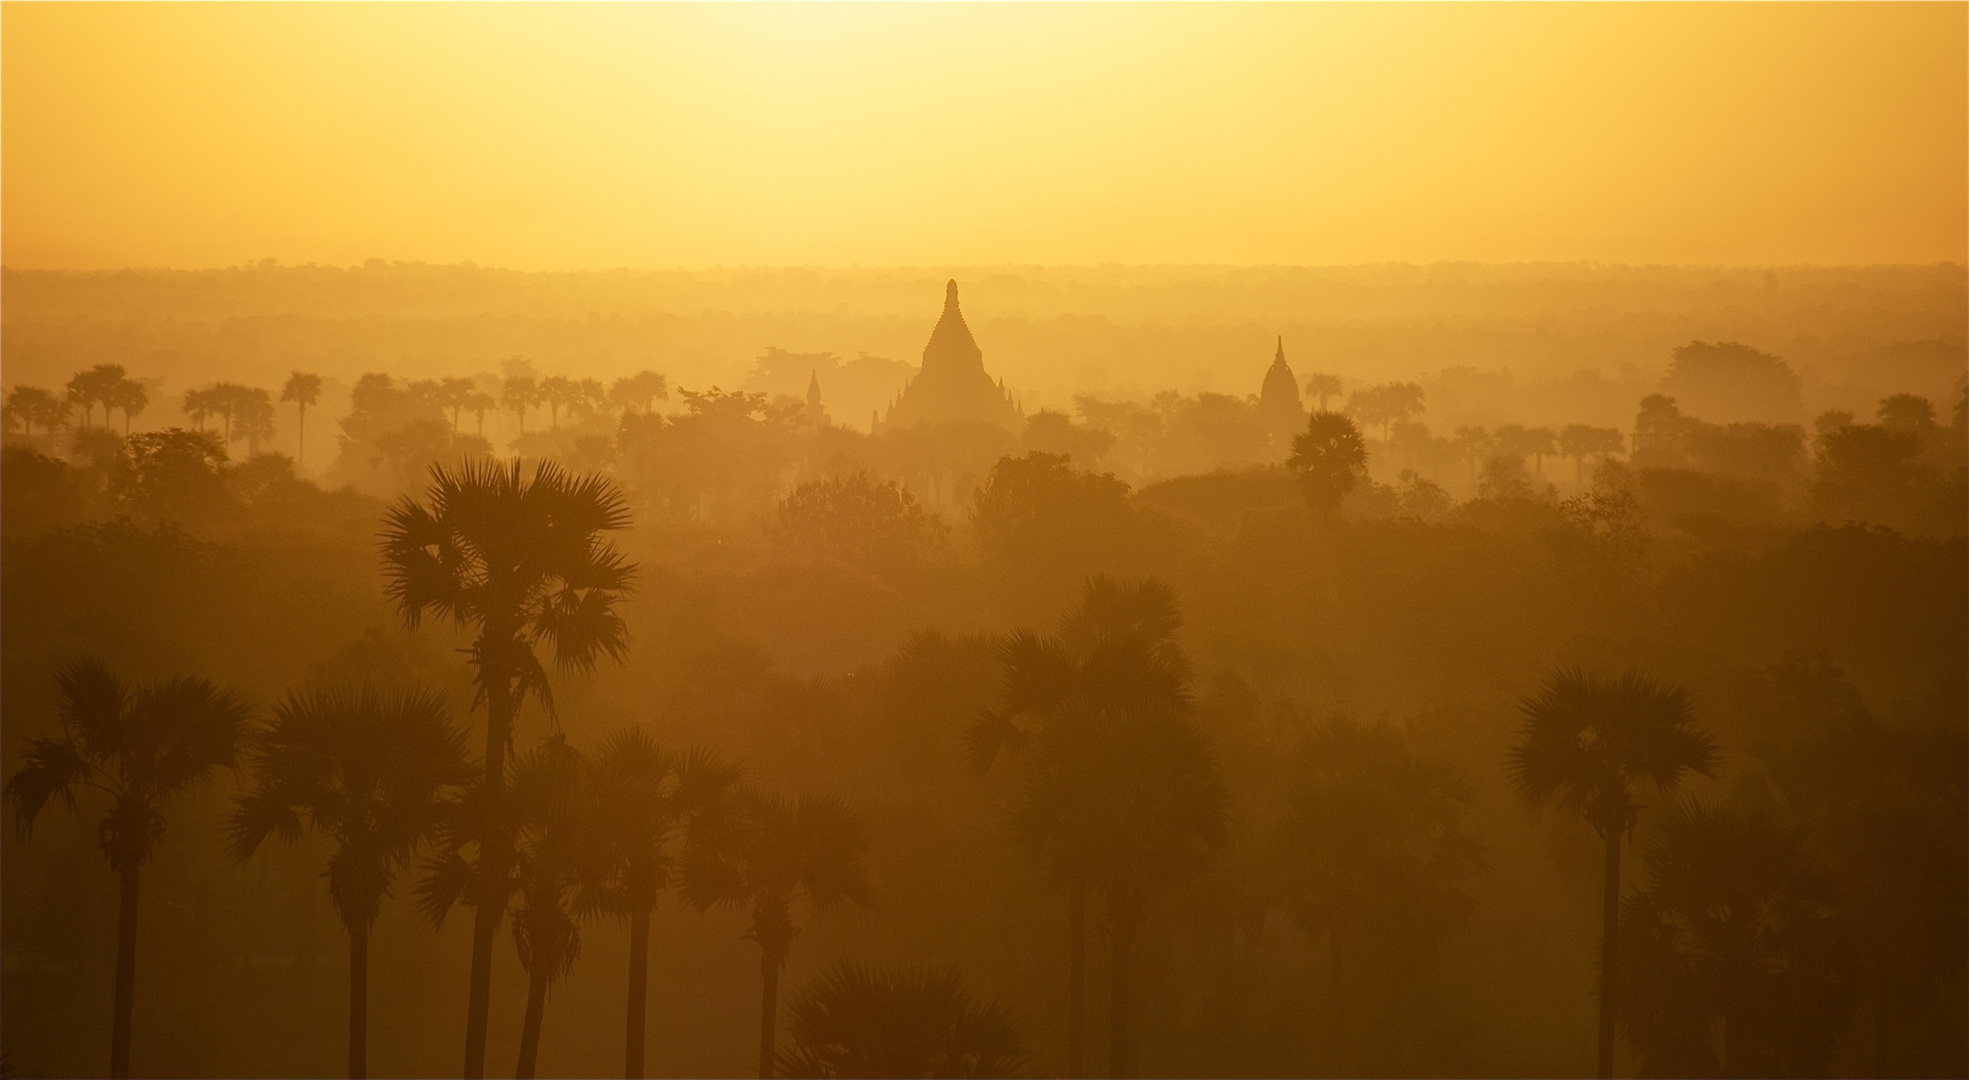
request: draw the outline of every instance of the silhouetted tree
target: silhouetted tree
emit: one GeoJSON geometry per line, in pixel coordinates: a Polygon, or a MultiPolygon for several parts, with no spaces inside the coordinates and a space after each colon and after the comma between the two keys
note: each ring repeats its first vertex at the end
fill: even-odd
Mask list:
{"type": "MultiPolygon", "coordinates": [[[[1309,934],[1326,937],[1328,951],[1327,1024],[1329,1068],[1345,1076],[1374,1067],[1355,1058],[1359,1030],[1371,1025],[1352,1004],[1373,996],[1350,975],[1349,962],[1375,970],[1400,998],[1391,1011],[1412,1017],[1418,985],[1441,943],[1465,922],[1473,903],[1459,888],[1463,879],[1483,865],[1480,844],[1463,829],[1462,818],[1474,799],[1470,785],[1443,761],[1413,752],[1397,731],[1338,718],[1312,727],[1293,756],[1284,805],[1272,832],[1277,882],[1287,914],[1309,934]]],[[[1406,1041],[1400,1031],[1385,1033],[1390,1047],[1406,1041]]]]}
{"type": "Polygon", "coordinates": [[[111,802],[100,827],[100,846],[120,881],[110,1075],[119,1080],[129,1075],[137,929],[139,873],[163,837],[165,803],[207,777],[215,769],[233,765],[250,720],[250,711],[238,698],[199,676],[178,676],[141,686],[129,686],[92,659],[71,664],[57,676],[60,734],[33,737],[26,746],[23,766],[9,779],[4,792],[24,836],[50,799],[74,809],[79,788],[105,794],[111,802]]]}
{"type": "Polygon", "coordinates": [[[625,410],[633,408],[645,413],[649,412],[653,401],[667,399],[669,395],[667,379],[660,373],[644,370],[630,376],[618,379],[609,387],[609,398],[619,407],[625,410]]]}
{"type": "MultiPolygon", "coordinates": [[[[551,462],[542,462],[526,477],[519,462],[467,460],[454,468],[434,467],[425,503],[404,497],[386,513],[382,547],[389,594],[408,624],[416,626],[427,613],[476,631],[469,653],[488,718],[481,797],[496,807],[503,799],[506,755],[518,706],[530,694],[551,710],[553,696],[535,647],[549,645],[563,670],[591,670],[602,657],[621,658],[627,637],[616,604],[632,584],[636,570],[601,534],[626,528],[630,521],[619,492],[602,476],[572,476],[551,462]]],[[[476,910],[464,1073],[473,1080],[482,1077],[491,970],[491,949],[500,914],[489,903],[476,910]]],[[[490,835],[478,861],[489,882],[508,875],[513,855],[502,837],[490,835]]]]}
{"type": "Polygon", "coordinates": [[[350,937],[348,1066],[352,1079],[367,1076],[368,945],[371,927],[397,876],[438,828],[440,803],[447,790],[472,776],[462,736],[451,724],[444,696],[425,690],[380,691],[368,686],[327,686],[294,691],[274,706],[272,724],[255,738],[251,754],[253,781],[227,822],[234,854],[243,861],[271,835],[292,842],[306,829],[326,835],[334,844],[326,873],[330,897],[350,937]]]}
{"type": "Polygon", "coordinates": [[[1830,878],[1805,856],[1800,829],[1782,827],[1760,809],[1695,804],[1678,807],[1662,820],[1645,852],[1649,870],[1648,888],[1629,894],[1622,908],[1621,940],[1626,972],[1618,994],[1623,1028],[1641,1053],[1643,1075],[1676,1077],[1825,1076],[1851,1015],[1858,984],[1853,951],[1835,907],[1837,892],[1830,878]]]}
{"type": "Polygon", "coordinates": [[[778,1054],[778,1074],[785,1077],[842,1080],[849,1078],[953,1078],[1020,1077],[1028,1074],[1025,1044],[1007,1008],[996,1002],[980,1001],[965,988],[959,974],[947,968],[916,966],[881,970],[843,961],[816,975],[789,1006],[790,1046],[778,1054]]]}
{"type": "Polygon", "coordinates": [[[45,388],[17,384],[6,396],[5,410],[8,417],[22,423],[24,434],[33,435],[35,426],[39,425],[44,433],[50,433],[66,421],[69,405],[45,388]]]}
{"type": "Polygon", "coordinates": [[[678,756],[659,748],[641,728],[621,730],[605,742],[592,761],[594,852],[580,900],[581,909],[600,911],[628,919],[630,930],[625,1069],[627,1080],[638,1080],[644,1072],[650,921],[663,890],[677,883],[683,864],[690,858],[682,848],[691,843],[705,844],[704,832],[728,828],[734,789],[741,771],[701,749],[678,756]]]}
{"type": "Polygon", "coordinates": [[[540,400],[540,394],[535,379],[530,376],[512,376],[503,380],[501,391],[501,404],[515,413],[521,435],[525,433],[525,420],[528,409],[540,400]]]}
{"type": "Polygon", "coordinates": [[[1307,429],[1295,437],[1288,466],[1297,472],[1306,501],[1317,512],[1328,514],[1335,512],[1366,470],[1365,445],[1353,421],[1341,414],[1319,410],[1311,415],[1307,429]]]}
{"type": "Polygon", "coordinates": [[[1323,373],[1313,373],[1308,376],[1305,383],[1306,394],[1318,400],[1318,411],[1327,411],[1329,398],[1339,395],[1344,390],[1339,376],[1323,373]]]}
{"type": "Polygon", "coordinates": [[[282,402],[294,402],[297,407],[297,464],[304,466],[305,458],[305,412],[307,407],[315,403],[319,396],[322,380],[319,375],[297,372],[292,373],[283,388],[281,398],[282,402]]]}
{"type": "Polygon", "coordinates": [[[1612,1076],[1615,1008],[1619,987],[1617,955],[1621,844],[1631,832],[1641,807],[1634,801],[1634,787],[1644,779],[1663,794],[1678,788],[1685,773],[1712,774],[1720,755],[1714,738],[1699,727],[1686,691],[1631,672],[1612,679],[1564,668],[1550,676],[1538,692],[1520,703],[1525,719],[1519,742],[1509,750],[1508,771],[1521,798],[1531,806],[1551,803],[1584,816],[1605,844],[1598,1075],[1604,1080],[1612,1076]]]}
{"type": "Polygon", "coordinates": [[[1190,722],[1189,666],[1172,639],[1182,617],[1172,591],[1152,579],[1132,585],[1105,578],[1090,579],[1079,608],[1064,618],[1057,637],[1022,631],[1008,638],[1000,653],[1007,674],[1000,708],[977,717],[966,738],[974,767],[983,772],[1003,750],[1017,755],[1025,767],[1023,790],[1009,820],[1016,840],[1045,868],[1050,884],[1069,886],[1073,969],[1070,1006],[1070,1069],[1078,1070],[1080,1058],[1084,892],[1097,887],[1107,898],[1111,951],[1110,1045],[1112,1074],[1124,1077],[1130,1068],[1128,1028],[1130,974],[1135,934],[1148,898],[1199,865],[1204,850],[1222,845],[1228,796],[1205,741],[1190,722]]]}
{"type": "Polygon", "coordinates": [[[846,901],[869,905],[869,886],[863,860],[869,839],[861,817],[844,802],[833,797],[808,795],[793,801],[775,794],[749,792],[742,800],[726,843],[700,850],[686,879],[686,890],[701,910],[717,904],[751,908],[746,937],[761,946],[762,1005],[758,1065],[761,1079],[774,1076],[778,982],[798,927],[794,921],[794,906],[801,904],[818,914],[846,901]]]}
{"type": "Polygon", "coordinates": [[[948,526],[936,515],[926,514],[909,491],[894,481],[875,481],[862,471],[846,476],[803,483],[781,501],[764,525],[768,540],[783,554],[794,557],[835,559],[868,569],[892,568],[914,562],[938,547],[948,535],[948,526]]]}

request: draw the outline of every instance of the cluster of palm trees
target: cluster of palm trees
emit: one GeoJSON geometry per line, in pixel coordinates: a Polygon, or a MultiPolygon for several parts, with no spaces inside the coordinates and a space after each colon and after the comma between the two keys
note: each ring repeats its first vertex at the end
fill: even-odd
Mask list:
{"type": "MultiPolygon", "coordinates": [[[[121,883],[110,1073],[128,1076],[139,874],[163,836],[167,801],[221,769],[244,765],[249,779],[226,825],[235,856],[312,831],[332,842],[325,881],[350,940],[349,1074],[365,1076],[368,936],[382,903],[405,872],[417,867],[416,907],[434,923],[467,906],[473,925],[463,1076],[484,1076],[494,939],[507,924],[529,981],[516,1075],[533,1076],[548,994],[580,956],[582,921],[599,915],[627,921],[630,937],[624,1074],[643,1074],[650,918],[666,890],[701,911],[724,904],[747,912],[746,937],[761,949],[760,1074],[840,1075],[900,1065],[882,1040],[909,1042],[912,1076],[1022,1070],[1022,1047],[1003,1010],[971,1000],[948,971],[839,968],[818,979],[794,1006],[795,1048],[778,1049],[779,978],[804,917],[843,904],[868,904],[867,830],[853,808],[830,796],[787,797],[746,788],[739,769],[702,750],[673,754],[633,727],[584,752],[558,733],[514,755],[515,716],[528,699],[554,714],[549,664],[578,672],[624,656],[627,630],[617,609],[638,572],[607,537],[630,524],[621,494],[603,477],[470,459],[433,470],[430,489],[387,510],[381,544],[388,594],[409,624],[435,618],[464,630],[486,736],[476,760],[441,696],[427,690],[315,685],[290,692],[261,724],[241,699],[196,676],[132,684],[85,659],[58,676],[58,731],[32,740],[4,794],[21,827],[93,790],[108,799],[100,843],[121,883]]],[[[1175,641],[1183,612],[1167,585],[1096,577],[1051,633],[1015,632],[1002,643],[1003,694],[965,733],[973,767],[1018,772],[1008,831],[1066,898],[1070,933],[1069,1074],[1085,1075],[1087,934],[1090,907],[1098,903],[1109,941],[1109,1074],[1131,1074],[1130,974],[1137,930],[1154,901],[1226,844],[1230,794],[1194,716],[1190,665],[1175,641]]],[[[1682,691],[1634,674],[1611,679],[1563,670],[1523,704],[1526,726],[1509,764],[1522,797],[1582,814],[1606,843],[1599,1073],[1611,1075],[1621,940],[1664,940],[1703,918],[1702,908],[1665,885],[1630,905],[1628,934],[1621,933],[1620,853],[1639,816],[1638,786],[1672,791],[1688,773],[1712,774],[1719,754],[1682,691]]],[[[1326,725],[1307,746],[1318,761],[1375,760],[1375,789],[1308,771],[1275,830],[1282,875],[1305,879],[1292,915],[1339,950],[1370,908],[1349,876],[1409,877],[1476,866],[1477,853],[1454,825],[1461,794],[1453,778],[1362,728],[1326,725]],[[1408,814],[1402,850],[1362,851],[1390,831],[1364,819],[1408,814]]],[[[1345,417],[1319,413],[1298,449],[1304,472],[1353,475],[1359,436],[1345,417]]],[[[1452,921],[1461,896],[1441,889],[1417,900],[1452,921]]]]}
{"type": "Polygon", "coordinates": [[[1173,638],[1183,619],[1174,592],[1153,578],[1134,584],[1096,576],[1053,634],[1015,633],[1001,647],[1006,682],[1001,704],[976,718],[967,736],[971,760],[982,774],[1003,756],[1022,771],[1020,794],[1009,821],[1013,835],[1054,886],[1068,891],[1070,931],[1069,1073],[1085,1075],[1086,913],[1090,895],[1104,902],[1110,948],[1110,1076],[1130,1075],[1129,996],[1132,949],[1147,904],[1225,843],[1230,794],[1192,717],[1189,665],[1173,638]]]}
{"type": "Polygon", "coordinates": [[[200,432],[205,432],[207,419],[218,417],[223,423],[222,438],[226,447],[241,439],[249,443],[250,453],[257,453],[259,444],[275,436],[275,407],[268,390],[229,382],[218,382],[185,391],[182,407],[200,432]]]}
{"type": "Polygon", "coordinates": [[[514,412],[521,431],[525,431],[526,416],[533,407],[546,406],[550,414],[550,427],[558,428],[562,413],[589,418],[601,415],[611,407],[617,410],[647,412],[654,401],[668,398],[668,380],[661,374],[645,370],[607,384],[597,379],[574,379],[564,376],[537,377],[516,371],[523,363],[515,360],[516,372],[503,380],[499,404],[514,412]]]}
{"type": "Polygon", "coordinates": [[[20,423],[25,434],[32,435],[37,426],[45,433],[50,433],[67,423],[72,412],[80,410],[82,427],[89,427],[99,406],[102,411],[102,426],[108,429],[114,410],[123,412],[126,435],[135,415],[144,411],[149,402],[148,392],[142,383],[129,377],[122,365],[100,364],[71,376],[64,394],[58,394],[41,387],[17,384],[8,394],[3,407],[8,424],[20,423]]]}

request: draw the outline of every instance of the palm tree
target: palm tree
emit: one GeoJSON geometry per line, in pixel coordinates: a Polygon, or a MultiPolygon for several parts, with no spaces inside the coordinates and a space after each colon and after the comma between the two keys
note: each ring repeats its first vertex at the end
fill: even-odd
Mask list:
{"type": "Polygon", "coordinates": [[[580,901],[582,909],[602,911],[629,919],[630,933],[625,1077],[636,1080],[643,1076],[647,1007],[650,919],[663,889],[673,884],[684,856],[679,845],[701,841],[701,830],[723,824],[740,770],[699,749],[680,756],[661,750],[642,728],[630,728],[613,735],[593,759],[592,775],[596,856],[580,901]]]}
{"type": "Polygon", "coordinates": [[[482,919],[489,910],[494,923],[509,915],[517,954],[529,978],[516,1078],[530,1080],[535,1071],[545,1002],[552,984],[566,975],[579,955],[581,941],[572,906],[593,851],[594,814],[587,798],[587,761],[557,733],[536,748],[515,758],[497,801],[480,778],[448,806],[442,831],[445,854],[432,864],[431,873],[418,886],[419,908],[439,926],[452,907],[464,903],[482,919]],[[504,874],[489,874],[485,859],[493,851],[508,854],[504,874]]]}
{"type": "Polygon", "coordinates": [[[870,891],[863,859],[868,843],[866,827],[854,809],[835,797],[808,795],[793,801],[775,794],[749,792],[743,797],[727,842],[699,849],[686,876],[686,891],[701,911],[715,904],[752,907],[746,936],[761,947],[762,1003],[758,1066],[761,1079],[774,1076],[778,981],[798,928],[793,919],[794,905],[803,903],[810,912],[822,913],[847,900],[867,907],[870,891]]]}
{"type": "Polygon", "coordinates": [[[1111,940],[1111,1069],[1116,1076],[1128,1072],[1128,993],[1133,939],[1148,897],[1197,863],[1202,849],[1222,844],[1228,798],[1205,743],[1187,720],[1189,666],[1172,639],[1183,618],[1173,592],[1152,578],[1132,585],[1098,577],[1088,581],[1081,605],[1063,619],[1056,637],[1017,632],[1000,649],[1007,678],[1000,707],[977,718],[967,736],[974,767],[985,772],[1003,750],[1018,754],[1026,768],[1023,792],[1010,821],[1016,840],[1045,867],[1051,884],[1068,886],[1070,907],[1069,1071],[1079,1075],[1084,1067],[1084,895],[1089,887],[1101,889],[1107,901],[1111,940]]]}
{"type": "Polygon", "coordinates": [[[897,969],[876,969],[842,961],[813,978],[789,1007],[790,1048],[779,1055],[779,1074],[792,1078],[929,1078],[1018,1077],[1030,1074],[1024,1041],[1003,1004],[975,999],[956,972],[943,967],[913,966],[897,969]]]}
{"type": "Polygon", "coordinates": [[[1857,958],[1841,924],[1838,883],[1807,856],[1803,829],[1782,825],[1761,807],[1688,803],[1667,814],[1646,849],[1650,884],[1625,898],[1620,929],[1626,974],[1619,995],[1623,1028],[1641,1052],[1644,1075],[1727,1076],[1826,1076],[1860,989],[1857,958]]]}
{"type": "Polygon", "coordinates": [[[578,384],[567,376],[549,376],[542,379],[539,385],[539,396],[550,409],[550,427],[558,429],[558,413],[564,408],[570,408],[581,398],[578,384]]]}
{"type": "Polygon", "coordinates": [[[292,373],[283,388],[281,398],[282,402],[294,402],[297,406],[297,467],[304,465],[305,443],[305,410],[318,399],[322,384],[321,376],[296,371],[292,373]]]}
{"type": "Polygon", "coordinates": [[[232,694],[197,676],[177,676],[139,687],[128,686],[94,660],[81,660],[57,675],[59,734],[30,738],[23,765],[6,784],[5,796],[24,835],[51,799],[74,809],[78,788],[106,794],[111,804],[102,821],[100,846],[120,881],[110,1075],[120,1079],[129,1076],[139,874],[163,836],[166,801],[207,777],[213,769],[233,765],[250,719],[250,709],[232,694]]]}
{"type": "Polygon", "coordinates": [[[534,377],[529,376],[512,376],[502,381],[501,404],[515,412],[521,434],[525,433],[524,425],[527,411],[530,407],[540,400],[540,393],[534,377]]]}
{"type": "Polygon", "coordinates": [[[1720,756],[1715,738],[1699,727],[1686,691],[1634,672],[1610,679],[1564,668],[1550,676],[1538,693],[1520,703],[1525,719],[1519,742],[1510,750],[1508,768],[1515,787],[1528,806],[1551,803],[1584,816],[1605,844],[1598,1063],[1601,1080],[1612,1076],[1617,975],[1617,946],[1621,845],[1636,823],[1640,807],[1634,800],[1634,787],[1645,779],[1661,794],[1676,789],[1688,771],[1711,776],[1720,756]]]}
{"type": "Polygon", "coordinates": [[[1326,373],[1313,373],[1308,376],[1305,383],[1305,389],[1308,395],[1318,400],[1318,411],[1327,411],[1329,399],[1340,394],[1343,389],[1342,381],[1338,376],[1326,373]]]}
{"type": "MultiPolygon", "coordinates": [[[[528,478],[517,460],[507,463],[468,459],[454,468],[434,465],[426,504],[406,496],[386,513],[382,547],[389,593],[409,625],[415,626],[428,613],[476,631],[469,653],[488,720],[480,798],[496,807],[502,800],[515,711],[529,694],[551,711],[552,694],[535,646],[550,645],[562,670],[592,670],[601,658],[621,659],[627,632],[615,606],[632,584],[636,570],[601,534],[627,527],[630,519],[619,491],[602,476],[573,476],[551,461],[539,462],[528,478]]],[[[485,903],[476,910],[467,1020],[465,1076],[482,1078],[493,947],[500,909],[485,903]]],[[[508,875],[513,856],[504,837],[488,834],[478,863],[488,889],[508,875]]]]}
{"type": "Polygon", "coordinates": [[[335,686],[294,691],[274,707],[272,725],[255,739],[252,752],[253,781],[228,822],[235,856],[247,859],[269,836],[296,841],[304,828],[324,834],[335,843],[326,874],[330,895],[350,937],[349,1074],[353,1079],[367,1076],[366,1032],[369,936],[382,901],[417,849],[434,835],[445,790],[468,781],[472,773],[461,734],[452,726],[444,696],[430,690],[379,691],[371,687],[335,686]]]}
{"type": "Polygon", "coordinates": [[[1299,473],[1305,498],[1312,509],[1327,514],[1334,513],[1366,469],[1365,444],[1353,421],[1344,415],[1322,410],[1312,413],[1306,430],[1295,437],[1288,467],[1299,473]]]}

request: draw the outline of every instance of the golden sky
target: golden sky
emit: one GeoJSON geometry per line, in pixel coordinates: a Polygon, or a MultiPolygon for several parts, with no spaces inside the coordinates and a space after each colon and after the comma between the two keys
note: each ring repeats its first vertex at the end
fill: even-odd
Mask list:
{"type": "Polygon", "coordinates": [[[1330,264],[1435,260],[1726,263],[1964,262],[1969,225],[1969,7],[1962,4],[1208,5],[73,4],[0,4],[0,258],[13,267],[215,266],[261,259],[348,264],[374,257],[529,268],[1126,263],[1330,264]]]}

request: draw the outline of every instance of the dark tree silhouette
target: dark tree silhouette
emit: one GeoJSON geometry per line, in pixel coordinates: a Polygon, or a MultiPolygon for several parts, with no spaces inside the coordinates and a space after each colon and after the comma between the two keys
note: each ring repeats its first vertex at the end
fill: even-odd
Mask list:
{"type": "MultiPolygon", "coordinates": [[[[1480,844],[1463,829],[1462,817],[1474,798],[1469,784],[1441,760],[1414,753],[1398,731],[1338,718],[1313,726],[1294,755],[1283,808],[1273,828],[1276,882],[1286,913],[1308,933],[1327,938],[1329,970],[1326,1035],[1330,1070],[1339,1075],[1360,1074],[1374,1065],[1354,1059],[1360,1032],[1369,1025],[1358,1013],[1358,1000],[1369,995],[1350,978],[1349,959],[1358,949],[1398,991],[1400,1014],[1413,1014],[1415,989],[1440,944],[1466,921],[1473,902],[1461,889],[1462,880],[1484,865],[1480,844]]],[[[1386,1041],[1393,1046],[1406,1041],[1395,1031],[1386,1041]]]]}
{"type": "Polygon", "coordinates": [[[59,735],[35,737],[27,742],[24,765],[8,780],[4,794],[24,835],[51,799],[74,809],[79,788],[107,795],[111,804],[100,825],[100,845],[120,883],[110,1075],[119,1079],[129,1076],[140,868],[149,861],[163,834],[166,801],[206,778],[214,769],[233,765],[250,720],[250,711],[238,698],[199,676],[178,676],[137,687],[129,686],[96,662],[83,659],[57,675],[59,735]]]}
{"type": "MultiPolygon", "coordinates": [[[[602,476],[572,476],[550,461],[539,463],[528,478],[517,460],[507,463],[468,459],[455,468],[434,467],[425,503],[405,497],[386,513],[382,550],[389,593],[408,623],[414,626],[428,613],[476,631],[469,654],[488,719],[481,798],[496,807],[501,800],[515,712],[529,694],[551,711],[552,694],[535,646],[550,646],[562,669],[591,670],[602,657],[621,658],[627,633],[615,606],[632,584],[636,569],[602,537],[604,533],[625,528],[630,520],[620,493],[602,476]]],[[[468,1010],[464,1075],[473,1080],[483,1076],[493,941],[501,909],[485,903],[476,910],[468,1010]]],[[[513,854],[497,831],[488,833],[477,861],[489,888],[509,875],[513,854]]]]}
{"type": "Polygon", "coordinates": [[[1781,826],[1760,809],[1690,804],[1668,813],[1645,850],[1650,879],[1647,889],[1629,894],[1622,908],[1621,942],[1627,965],[1619,993],[1622,1027],[1641,1053],[1644,1076],[1824,1076],[1858,997],[1858,965],[1835,907],[1837,888],[1805,855],[1802,830],[1781,826]]]}
{"type": "Polygon", "coordinates": [[[553,983],[566,975],[579,955],[581,941],[574,911],[577,893],[595,859],[595,822],[586,758],[558,733],[512,761],[504,786],[493,799],[482,777],[446,807],[441,833],[445,851],[418,887],[420,909],[437,925],[458,903],[473,907],[480,918],[490,909],[494,923],[510,913],[512,937],[529,985],[515,1077],[529,1080],[535,1073],[545,1002],[553,983]],[[486,862],[489,851],[506,856],[504,874],[489,874],[486,862]]]}
{"type": "Polygon", "coordinates": [[[843,1080],[850,1078],[949,1078],[1018,1077],[1029,1075],[1025,1044],[1007,1008],[996,1002],[980,1001],[965,988],[959,974],[947,968],[920,966],[881,970],[843,961],[815,976],[789,1006],[789,1047],[778,1055],[778,1072],[785,1077],[843,1080]]]}
{"type": "Polygon", "coordinates": [[[297,372],[292,373],[283,388],[281,398],[282,402],[294,402],[297,407],[297,445],[296,464],[305,466],[305,410],[318,399],[322,383],[320,375],[297,372]]]}
{"type": "Polygon", "coordinates": [[[806,795],[795,801],[773,794],[750,792],[743,797],[726,843],[700,848],[686,876],[686,891],[701,910],[714,905],[749,906],[751,910],[746,936],[761,947],[762,1004],[758,1065],[761,1078],[774,1076],[779,978],[798,928],[793,917],[796,903],[818,914],[848,900],[867,907],[871,897],[863,859],[868,843],[866,828],[858,814],[838,798],[806,795]]]}
{"type": "Polygon", "coordinates": [[[707,831],[715,835],[727,825],[739,769],[700,749],[679,756],[659,748],[642,729],[634,728],[615,733],[594,757],[591,774],[595,854],[579,902],[582,910],[599,911],[628,919],[630,930],[625,1067],[627,1080],[639,1080],[644,1071],[650,922],[662,891],[677,882],[689,844],[705,844],[707,831]]]}
{"type": "Polygon", "coordinates": [[[1316,512],[1334,514],[1366,470],[1365,444],[1352,420],[1341,414],[1322,410],[1312,413],[1306,430],[1295,436],[1288,466],[1298,473],[1306,501],[1316,512]]]}
{"type": "Polygon", "coordinates": [[[1635,785],[1644,780],[1664,794],[1677,788],[1688,771],[1711,776],[1720,756],[1715,739],[1699,727],[1686,691],[1631,672],[1610,680],[1571,668],[1555,672],[1536,694],[1520,703],[1525,719],[1519,743],[1509,751],[1508,770],[1521,797],[1529,806],[1549,803],[1584,816],[1605,844],[1598,1067],[1602,1080],[1612,1077],[1615,1009],[1619,985],[1617,955],[1621,844],[1633,830],[1640,807],[1634,800],[1635,785]]]}
{"type": "Polygon", "coordinates": [[[1085,890],[1098,887],[1107,899],[1111,949],[1110,1045],[1112,1074],[1124,1077],[1129,1071],[1128,1002],[1133,941],[1148,898],[1199,864],[1203,850],[1223,844],[1228,797],[1207,745],[1189,722],[1189,666],[1171,638],[1182,617],[1172,591],[1152,579],[1133,585],[1097,577],[1088,582],[1080,607],[1063,619],[1058,637],[1017,632],[1002,647],[1006,678],[1001,707],[977,718],[967,736],[974,767],[985,772],[1002,750],[1016,753],[1025,767],[1024,788],[1009,822],[1020,845],[1045,867],[1051,885],[1069,887],[1073,970],[1069,1022],[1070,1072],[1084,1066],[1083,975],[1085,890]]]}
{"type": "Polygon", "coordinates": [[[272,724],[255,738],[251,753],[253,780],[227,823],[235,855],[245,860],[271,835],[292,842],[307,828],[330,838],[334,846],[326,873],[331,899],[350,936],[349,1074],[356,1079],[367,1075],[366,1033],[369,935],[381,905],[401,871],[438,829],[439,808],[447,790],[472,778],[462,735],[452,726],[443,694],[422,690],[379,691],[369,686],[334,686],[296,690],[274,706],[272,724]]]}

